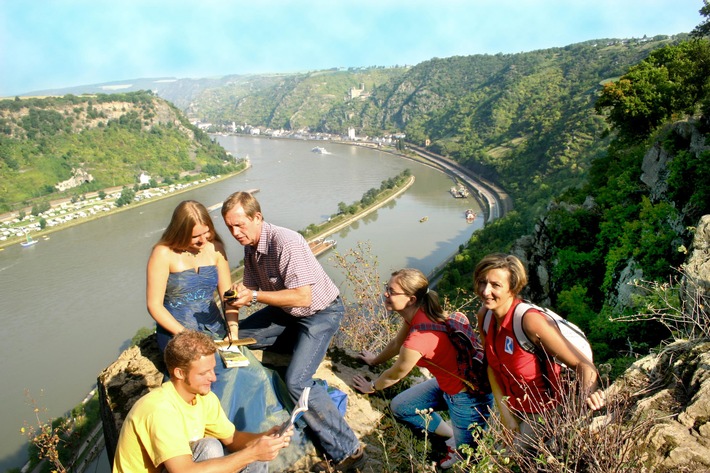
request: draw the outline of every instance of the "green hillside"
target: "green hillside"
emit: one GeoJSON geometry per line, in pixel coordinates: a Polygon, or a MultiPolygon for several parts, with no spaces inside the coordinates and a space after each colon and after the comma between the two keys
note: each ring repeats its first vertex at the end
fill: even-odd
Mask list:
{"type": "MultiPolygon", "coordinates": [[[[693,324],[674,324],[669,321],[641,322],[657,306],[671,318],[681,309],[681,291],[706,286],[706,282],[684,279],[683,268],[700,218],[710,212],[710,40],[694,39],[653,51],[646,59],[629,67],[618,80],[607,83],[595,103],[595,108],[606,117],[613,138],[598,156],[588,156],[590,166],[579,186],[559,192],[538,213],[515,211],[473,235],[469,244],[448,267],[439,284],[440,291],[453,296],[470,284],[470,276],[477,261],[488,252],[511,251],[524,256],[529,268],[530,282],[526,297],[547,303],[584,329],[593,345],[596,362],[610,362],[618,375],[639,354],[645,354],[673,335],[676,339],[692,336],[693,324]]],[[[700,301],[703,313],[683,316],[706,324],[708,318],[704,303],[700,301]]],[[[557,181],[549,180],[546,184],[554,186],[557,181]]],[[[519,209],[531,209],[521,203],[519,209]]]]}
{"type": "MultiPolygon", "coordinates": [[[[699,143],[705,143],[710,113],[710,47],[708,41],[683,35],[630,40],[600,40],[527,53],[438,58],[410,67],[374,68],[249,76],[231,76],[207,81],[175,82],[170,85],[174,103],[186,103],[186,115],[218,127],[245,123],[263,128],[344,133],[352,126],[360,137],[404,132],[407,141],[454,159],[472,171],[496,181],[513,198],[515,211],[477,231],[440,277],[439,290],[450,299],[471,295],[471,273],[476,262],[489,251],[512,251],[525,256],[531,274],[528,297],[549,303],[589,332],[599,361],[611,360],[621,366],[627,361],[619,352],[645,352],[669,334],[657,327],[628,324],[621,328],[608,320],[638,310],[637,301],[622,300],[631,273],[655,281],[668,281],[683,262],[699,217],[710,211],[710,155],[699,143]],[[644,166],[646,154],[657,151],[669,161],[653,175],[644,166]]],[[[124,94],[0,101],[0,210],[15,209],[18,205],[110,187],[134,184],[142,171],[163,182],[194,173],[218,174],[236,169],[236,162],[194,126],[172,104],[145,91],[124,94]],[[55,188],[79,169],[90,174],[94,179],[62,193],[55,188]]]]}
{"type": "MultiPolygon", "coordinates": [[[[231,123],[256,125],[269,128],[293,130],[306,129],[316,129],[331,109],[350,99],[351,88],[360,91],[367,96],[378,86],[403,73],[407,68],[395,67],[341,70],[336,69],[295,74],[282,74],[243,76],[231,76],[224,81],[224,85],[208,88],[196,97],[185,111],[189,117],[221,125],[231,123]]],[[[353,99],[361,102],[364,98],[353,99]]]]}
{"type": "MultiPolygon", "coordinates": [[[[352,126],[359,136],[377,136],[397,132],[405,132],[407,141],[452,158],[476,173],[497,181],[513,198],[515,211],[473,235],[469,243],[445,270],[437,287],[450,300],[472,296],[470,277],[476,262],[489,251],[513,251],[524,256],[531,275],[527,297],[550,305],[589,332],[598,362],[610,361],[618,374],[636,353],[645,353],[671,335],[662,325],[610,322],[614,318],[637,313],[658,295],[630,289],[630,275],[654,282],[670,281],[685,258],[698,217],[710,211],[709,152],[696,144],[705,140],[710,109],[710,54],[707,40],[693,40],[686,35],[628,40],[596,40],[564,47],[510,55],[484,55],[433,59],[410,68],[390,70],[391,76],[364,97],[329,100],[323,88],[313,86],[316,75],[275,77],[256,84],[252,96],[231,102],[216,93],[197,95],[193,103],[198,108],[209,95],[212,112],[202,118],[216,124],[233,123],[344,134],[352,126]],[[647,153],[659,150],[669,160],[653,179],[649,178],[647,153]],[[299,122],[286,120],[286,116],[299,117],[299,122]]],[[[334,73],[326,71],[320,77],[323,82],[334,73]]]]}
{"type": "Polygon", "coordinates": [[[593,159],[601,154],[608,143],[602,136],[606,128],[604,121],[592,108],[604,82],[617,78],[656,49],[682,40],[687,34],[628,40],[602,39],[556,48],[516,54],[478,55],[433,59],[412,67],[374,68],[359,70],[337,70],[265,76],[233,76],[231,84],[209,88],[193,96],[187,115],[216,125],[245,124],[267,128],[345,134],[351,126],[359,136],[376,136],[403,131],[408,141],[453,158],[478,173],[499,181],[521,204],[545,202],[562,188],[580,185],[593,159]],[[350,99],[347,91],[364,83],[365,94],[350,99]]]}
{"type": "Polygon", "coordinates": [[[146,92],[136,92],[124,94],[88,96],[72,96],[0,101],[0,212],[5,212],[46,200],[77,196],[87,192],[111,187],[134,186],[142,172],[157,182],[177,181],[188,175],[203,173],[210,175],[230,172],[236,169],[235,160],[205,134],[190,124],[179,110],[166,101],[146,92]],[[80,186],[61,191],[56,186],[78,174],[79,170],[82,176],[89,175],[80,186]]]}

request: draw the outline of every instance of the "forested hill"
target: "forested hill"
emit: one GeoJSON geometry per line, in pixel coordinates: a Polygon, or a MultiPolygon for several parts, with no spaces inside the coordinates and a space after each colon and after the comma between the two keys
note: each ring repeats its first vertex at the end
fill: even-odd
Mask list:
{"type": "Polygon", "coordinates": [[[231,83],[209,88],[195,95],[186,111],[189,117],[217,125],[247,124],[266,128],[315,131],[345,134],[351,126],[359,136],[379,136],[385,133],[404,132],[408,141],[453,158],[480,174],[497,179],[522,205],[531,202],[547,202],[559,189],[580,184],[591,162],[609,142],[599,139],[606,127],[602,117],[593,111],[594,101],[604,82],[618,77],[657,48],[676,43],[688,35],[624,40],[602,39],[557,48],[514,54],[478,55],[433,59],[411,67],[374,68],[343,71],[339,70],[233,79],[231,83]]]}
{"type": "MultiPolygon", "coordinates": [[[[707,296],[709,276],[706,256],[701,270],[689,275],[689,258],[708,247],[691,247],[702,218],[710,213],[710,39],[697,38],[655,50],[646,59],[630,67],[618,80],[606,83],[595,103],[595,110],[605,116],[614,138],[599,156],[595,156],[580,186],[559,190],[540,213],[515,211],[473,235],[467,248],[462,250],[440,281],[439,291],[452,296],[471,289],[471,271],[485,253],[502,251],[517,254],[527,265],[530,280],[524,296],[553,307],[585,330],[594,348],[595,361],[612,363],[616,375],[630,362],[671,337],[686,338],[708,330],[707,296]]],[[[540,183],[554,187],[555,180],[540,183]]],[[[710,18],[710,5],[705,14],[710,18]]]]}
{"type": "Polygon", "coordinates": [[[236,169],[235,161],[207,135],[190,124],[182,113],[170,103],[147,92],[133,92],[124,94],[85,96],[75,96],[6,100],[0,102],[0,212],[5,212],[29,205],[40,211],[52,200],[63,197],[80,198],[84,193],[116,186],[134,186],[143,172],[157,182],[167,183],[180,180],[188,174],[221,174],[236,169]],[[80,185],[62,190],[56,186],[73,179],[80,185]]]}

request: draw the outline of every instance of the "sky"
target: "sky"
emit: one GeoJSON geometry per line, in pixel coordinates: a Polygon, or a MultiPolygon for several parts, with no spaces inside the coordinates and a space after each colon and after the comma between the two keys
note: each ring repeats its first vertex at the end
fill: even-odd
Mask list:
{"type": "Polygon", "coordinates": [[[194,79],[235,74],[295,72],[343,67],[414,65],[429,59],[478,54],[519,53],[604,38],[640,38],[689,32],[704,20],[699,13],[703,0],[286,0],[0,0],[0,96],[11,96],[34,91],[143,78],[173,77],[194,79]]]}

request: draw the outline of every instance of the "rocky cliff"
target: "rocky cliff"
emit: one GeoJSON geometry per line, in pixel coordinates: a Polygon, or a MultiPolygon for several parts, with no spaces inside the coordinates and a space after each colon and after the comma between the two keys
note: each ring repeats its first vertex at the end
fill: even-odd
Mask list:
{"type": "Polygon", "coordinates": [[[685,333],[692,333],[697,338],[677,340],[635,363],[609,388],[609,395],[628,399],[629,420],[624,424],[626,428],[642,427],[645,436],[634,439],[645,444],[641,471],[666,472],[710,472],[710,315],[707,311],[710,295],[710,214],[701,219],[685,266],[681,290],[681,313],[667,313],[686,325],[685,333]]]}

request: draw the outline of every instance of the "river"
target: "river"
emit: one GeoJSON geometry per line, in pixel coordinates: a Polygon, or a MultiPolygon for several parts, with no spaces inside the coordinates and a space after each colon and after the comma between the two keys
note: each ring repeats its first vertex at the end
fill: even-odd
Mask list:
{"type": "MultiPolygon", "coordinates": [[[[394,268],[417,267],[427,274],[456,252],[460,244],[465,244],[473,231],[483,225],[482,213],[473,198],[455,199],[448,193],[453,181],[448,176],[423,164],[376,150],[336,143],[225,136],[215,137],[234,156],[248,157],[252,166],[240,175],[138,207],[52,233],[48,239],[26,249],[17,244],[0,251],[0,286],[2,293],[0,319],[5,327],[0,334],[0,371],[4,381],[0,393],[0,471],[22,465],[26,459],[20,428],[34,417],[24,395],[26,389],[45,411],[43,418],[61,416],[79,402],[94,385],[99,372],[117,358],[139,328],[153,326],[145,307],[145,265],[151,248],[167,224],[174,207],[183,199],[195,199],[211,207],[236,190],[255,189],[266,221],[298,230],[323,221],[337,211],[339,202],[350,204],[360,199],[365,192],[408,167],[417,180],[402,196],[333,235],[340,253],[357,246],[358,242],[369,242],[385,279],[394,268]],[[469,206],[480,214],[473,223],[467,224],[463,214],[469,206]],[[324,146],[330,154],[311,153],[314,145],[324,146]]],[[[243,255],[243,249],[229,236],[217,210],[212,213],[218,231],[226,242],[231,266],[237,266],[243,255]]],[[[341,286],[345,278],[326,253],[319,259],[330,275],[341,286]]]]}

